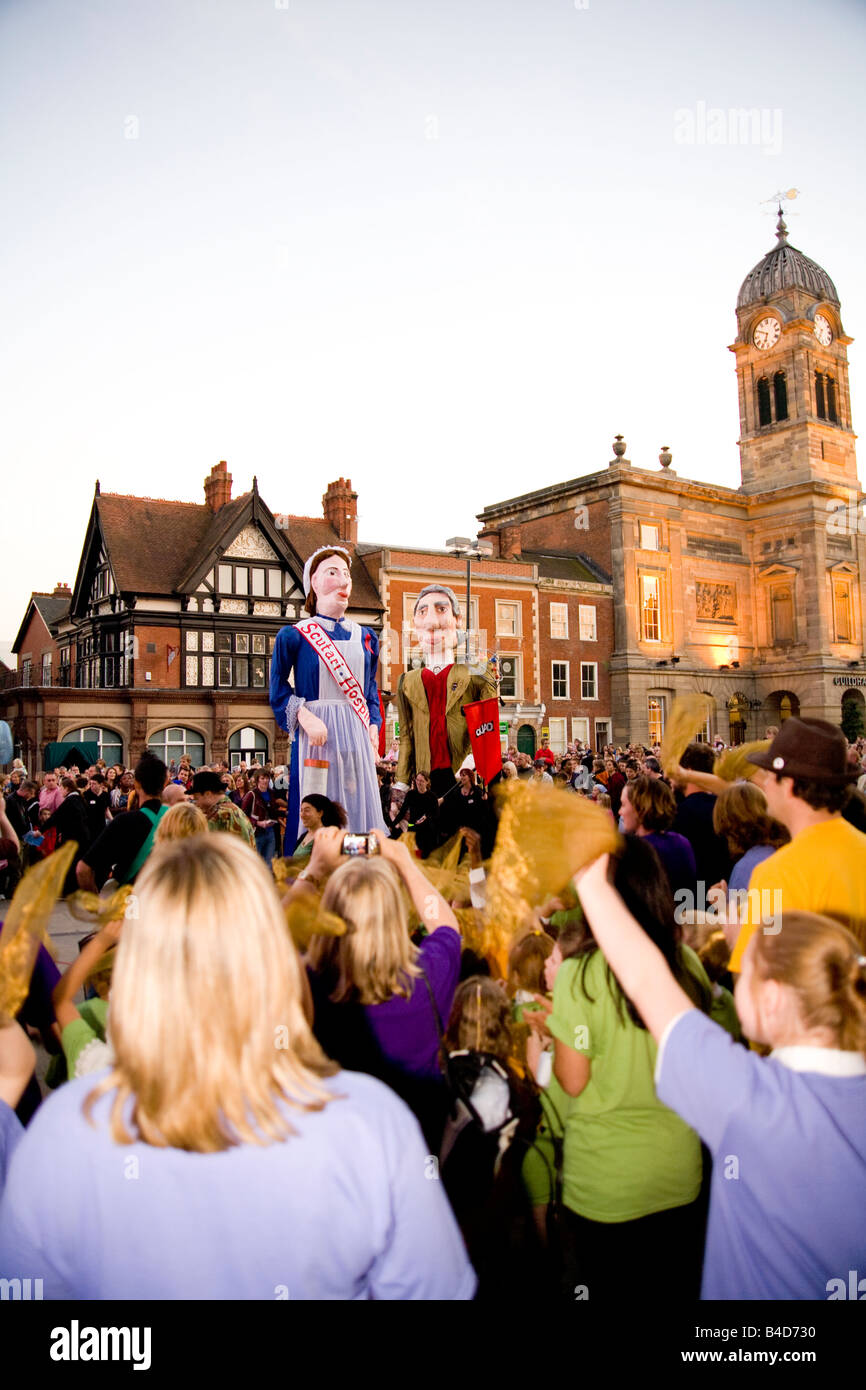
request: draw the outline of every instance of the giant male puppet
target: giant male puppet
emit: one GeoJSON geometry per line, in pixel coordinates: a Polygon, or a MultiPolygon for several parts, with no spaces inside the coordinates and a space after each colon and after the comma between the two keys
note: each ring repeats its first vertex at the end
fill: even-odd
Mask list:
{"type": "Polygon", "coordinates": [[[381,711],[376,678],[380,642],[373,632],[344,617],[352,587],[349,552],[340,546],[327,546],[313,553],[306,562],[304,573],[305,606],[310,616],[281,629],[277,637],[271,663],[270,702],[276,719],[291,739],[290,787],[284,853],[292,854],[299,836],[300,802],[310,788],[303,785],[306,759],[327,762],[326,796],[346,808],[349,832],[358,833],[385,828],[376,772],[381,711]]]}
{"type": "Polygon", "coordinates": [[[455,663],[459,609],[457,598],[449,587],[433,584],[422,589],[414,608],[415,631],[424,656],[424,667],[404,673],[400,678],[397,691],[400,737],[400,747],[396,779],[397,785],[407,785],[415,773],[422,772],[430,779],[432,790],[440,799],[455,785],[455,774],[471,751],[470,737],[462,706],[497,694],[494,663],[479,668],[455,663]]]}

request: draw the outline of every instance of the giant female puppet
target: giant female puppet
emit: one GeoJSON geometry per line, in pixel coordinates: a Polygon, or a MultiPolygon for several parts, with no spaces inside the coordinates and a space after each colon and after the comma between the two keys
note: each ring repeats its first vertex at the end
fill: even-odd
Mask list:
{"type": "Polygon", "coordinates": [[[309,759],[328,763],[326,796],[342,804],[348,814],[348,831],[361,834],[373,828],[385,830],[376,772],[381,707],[375,678],[380,644],[374,633],[345,618],[352,585],[349,552],[336,545],[316,550],[306,562],[304,573],[305,606],[310,616],[281,629],[276,640],[271,666],[270,702],[279,725],[288,731],[291,742],[290,786],[285,845],[287,854],[292,854],[299,835],[300,802],[305,793],[304,778],[305,762],[309,759]]]}

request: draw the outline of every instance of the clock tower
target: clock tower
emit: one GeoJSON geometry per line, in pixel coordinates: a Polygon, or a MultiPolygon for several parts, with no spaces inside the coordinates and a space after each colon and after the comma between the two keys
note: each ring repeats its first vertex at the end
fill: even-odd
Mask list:
{"type": "Polygon", "coordinates": [[[737,300],[738,336],[730,350],[735,353],[739,396],[742,491],[750,493],[765,492],[815,479],[858,487],[848,379],[847,345],[853,340],[844,334],[837,291],[825,270],[789,244],[780,206],[777,227],[777,245],[746,275],[737,300]]]}

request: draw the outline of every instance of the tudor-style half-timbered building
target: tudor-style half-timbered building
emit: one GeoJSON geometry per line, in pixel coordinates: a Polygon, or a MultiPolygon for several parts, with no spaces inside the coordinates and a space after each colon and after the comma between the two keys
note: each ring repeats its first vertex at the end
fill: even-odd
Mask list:
{"type": "MultiPolygon", "coordinates": [[[[95,741],[106,760],[131,763],[148,747],[168,760],[189,752],[193,762],[287,761],[286,741],[271,712],[268,697],[270,657],[278,630],[303,615],[302,573],[306,557],[320,546],[341,542],[355,553],[357,496],[344,478],[329,486],[321,519],[273,513],[259,495],[255,478],[250,491],[232,500],[232,481],[224,461],[212,468],[201,504],[102,493],[97,484],[75,585],[67,602],[34,594],[27,609],[32,625],[38,615],[54,645],[34,668],[33,660],[8,677],[2,699],[20,754],[38,771],[48,742],[95,741]]],[[[354,561],[352,618],[381,630],[383,605],[364,566],[354,561]]]]}

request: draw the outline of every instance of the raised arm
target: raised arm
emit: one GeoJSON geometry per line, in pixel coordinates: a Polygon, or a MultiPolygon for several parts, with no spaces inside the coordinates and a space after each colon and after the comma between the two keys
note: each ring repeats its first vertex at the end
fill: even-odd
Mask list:
{"type": "Polygon", "coordinates": [[[662,954],[633,917],[608,879],[609,856],[605,854],[575,877],[575,887],[595,938],[624,991],[635,1005],[653,1037],[658,1041],[670,1020],[695,1007],[672,974],[662,954]]]}
{"type": "Polygon", "coordinates": [[[108,950],[119,941],[122,921],[109,923],[90,940],[61,977],[53,991],[53,1001],[57,1024],[61,1030],[81,1015],[72,1001],[77,993],[81,990],[92,971],[108,950]]]}
{"type": "Polygon", "coordinates": [[[15,1019],[0,1019],[0,1099],[13,1109],[17,1106],[35,1068],[36,1058],[34,1050],[22,1028],[15,1019]]]}
{"type": "Polygon", "coordinates": [[[381,832],[375,831],[382,857],[392,863],[397,870],[409,893],[416,911],[422,923],[429,932],[440,926],[449,926],[459,932],[460,928],[453,910],[416,864],[403,841],[387,839],[381,832]]]}

